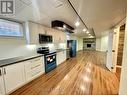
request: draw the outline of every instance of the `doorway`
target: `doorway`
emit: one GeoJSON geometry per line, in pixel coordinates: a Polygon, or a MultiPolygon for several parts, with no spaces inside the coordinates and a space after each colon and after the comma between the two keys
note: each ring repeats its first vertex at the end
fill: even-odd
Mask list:
{"type": "Polygon", "coordinates": [[[118,46],[117,57],[116,70],[116,74],[119,79],[120,79],[121,72],[122,64],[123,54],[124,44],[124,40],[125,36],[124,38],[125,32],[125,24],[121,26],[119,32],[119,39],[118,46]]]}

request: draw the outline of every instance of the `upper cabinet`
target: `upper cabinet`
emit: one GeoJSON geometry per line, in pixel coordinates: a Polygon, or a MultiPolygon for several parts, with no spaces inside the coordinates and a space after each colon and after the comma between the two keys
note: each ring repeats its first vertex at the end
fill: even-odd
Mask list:
{"type": "Polygon", "coordinates": [[[25,23],[26,29],[26,38],[27,36],[26,40],[27,38],[27,43],[30,44],[39,44],[39,34],[52,35],[53,41],[53,43],[65,43],[66,41],[66,32],[65,32],[55,29],[43,26],[43,25],[31,22],[27,22],[25,23]]]}
{"type": "Polygon", "coordinates": [[[49,29],[47,29],[47,35],[52,35],[53,37],[53,43],[66,43],[66,32],[65,32],[51,28],[49,29]]]}
{"type": "Polygon", "coordinates": [[[38,33],[41,34],[45,34],[46,33],[45,28],[43,25],[39,24],[38,25],[38,33]]]}
{"type": "Polygon", "coordinates": [[[38,44],[39,43],[39,39],[38,34],[39,29],[37,24],[29,22],[29,28],[30,42],[32,44],[38,44]]]}

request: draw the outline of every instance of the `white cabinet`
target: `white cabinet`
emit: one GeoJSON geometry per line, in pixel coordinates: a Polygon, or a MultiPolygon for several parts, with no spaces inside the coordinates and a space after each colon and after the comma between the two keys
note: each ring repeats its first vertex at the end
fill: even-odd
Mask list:
{"type": "Polygon", "coordinates": [[[59,42],[62,43],[66,43],[66,33],[64,32],[60,32],[59,38],[59,42]]]}
{"type": "Polygon", "coordinates": [[[38,24],[30,22],[29,23],[29,43],[32,44],[39,44],[39,36],[38,33],[39,35],[38,30],[38,24]]]}
{"type": "Polygon", "coordinates": [[[5,86],[6,90],[6,93],[9,93],[22,86],[23,85],[25,80],[24,75],[24,65],[22,63],[19,63],[15,64],[3,67],[4,77],[5,86]]]}
{"type": "Polygon", "coordinates": [[[65,32],[55,29],[43,26],[43,25],[32,22],[26,22],[25,27],[26,25],[26,35],[27,43],[32,44],[39,44],[39,34],[41,34],[52,35],[53,39],[53,43],[65,43],[66,41],[66,32],[65,32]]]}
{"type": "Polygon", "coordinates": [[[45,27],[40,24],[38,24],[38,34],[45,34],[46,32],[45,27]]]}
{"type": "Polygon", "coordinates": [[[24,62],[25,70],[25,77],[27,82],[28,82],[36,78],[44,73],[44,58],[42,57],[38,57],[40,58],[37,58],[24,62]]]}
{"type": "Polygon", "coordinates": [[[66,33],[61,31],[57,31],[55,35],[54,36],[57,40],[58,43],[66,43],[66,33]]]}
{"type": "Polygon", "coordinates": [[[57,65],[61,64],[62,63],[66,60],[66,50],[62,51],[61,51],[57,53],[57,65]]]}
{"type": "Polygon", "coordinates": [[[36,58],[26,61],[10,65],[2,67],[1,69],[0,67],[0,95],[4,95],[8,94],[14,91],[25,84],[34,79],[38,77],[43,74],[45,70],[44,69],[44,57],[40,57],[36,58]],[[6,91],[6,94],[5,93],[6,91]]]}
{"type": "Polygon", "coordinates": [[[48,35],[52,35],[53,39],[53,43],[66,43],[66,32],[61,31],[56,29],[50,28],[46,28],[47,34],[48,35]]]}
{"type": "Polygon", "coordinates": [[[3,78],[3,72],[1,67],[0,70],[0,95],[5,95],[5,88],[3,78]]]}

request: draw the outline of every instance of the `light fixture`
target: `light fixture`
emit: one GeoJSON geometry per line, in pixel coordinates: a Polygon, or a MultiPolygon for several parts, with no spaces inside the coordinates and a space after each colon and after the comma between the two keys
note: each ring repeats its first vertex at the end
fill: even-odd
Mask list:
{"type": "Polygon", "coordinates": [[[36,45],[26,45],[26,46],[29,50],[33,50],[36,49],[36,45]]]}
{"type": "Polygon", "coordinates": [[[95,37],[91,35],[90,37],[93,38],[95,37]]]}
{"type": "Polygon", "coordinates": [[[76,23],[75,23],[76,28],[77,27],[81,24],[77,21],[76,23]]]}
{"type": "Polygon", "coordinates": [[[89,34],[89,31],[85,32],[88,34],[89,34]]]}
{"type": "Polygon", "coordinates": [[[80,88],[82,91],[85,91],[86,89],[84,85],[81,85],[80,88]]]}
{"type": "Polygon", "coordinates": [[[63,25],[63,28],[66,29],[66,25],[63,25]]]}
{"type": "Polygon", "coordinates": [[[87,34],[90,36],[91,36],[91,34],[87,34]]]}
{"type": "Polygon", "coordinates": [[[86,29],[85,27],[83,30],[84,32],[88,30],[86,29]]]}

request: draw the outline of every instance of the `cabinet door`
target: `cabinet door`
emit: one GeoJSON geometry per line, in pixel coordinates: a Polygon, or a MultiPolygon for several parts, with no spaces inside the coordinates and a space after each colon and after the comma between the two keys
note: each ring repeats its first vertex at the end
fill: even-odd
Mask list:
{"type": "Polygon", "coordinates": [[[66,59],[66,51],[60,51],[62,52],[58,52],[57,55],[57,65],[58,65],[65,61],[66,59]]]}
{"type": "Polygon", "coordinates": [[[29,32],[30,38],[29,36],[30,40],[30,44],[39,44],[39,37],[38,33],[39,35],[38,30],[38,24],[30,22],[29,23],[29,32]]]}
{"type": "Polygon", "coordinates": [[[43,26],[40,24],[38,24],[38,33],[41,34],[45,34],[45,30],[43,26]]]}
{"type": "Polygon", "coordinates": [[[59,31],[59,43],[66,43],[66,33],[61,31],[59,31]]]}
{"type": "Polygon", "coordinates": [[[61,54],[62,58],[61,59],[61,63],[65,61],[66,59],[66,51],[62,51],[61,54]]]}
{"type": "Polygon", "coordinates": [[[19,63],[11,65],[4,67],[3,66],[4,78],[6,90],[6,93],[9,93],[15,90],[24,84],[25,81],[23,80],[25,80],[24,75],[24,65],[22,63],[19,63]]]}
{"type": "Polygon", "coordinates": [[[58,52],[57,55],[57,67],[60,63],[60,52],[58,52]]]}
{"type": "Polygon", "coordinates": [[[2,68],[0,68],[0,95],[5,95],[5,88],[3,78],[2,68]]]}
{"type": "Polygon", "coordinates": [[[63,61],[67,60],[66,59],[66,54],[67,56],[66,51],[67,50],[63,51],[63,61]]]}
{"type": "Polygon", "coordinates": [[[41,57],[37,58],[24,62],[25,69],[25,73],[26,81],[28,82],[36,78],[44,73],[44,57],[41,57]]]}

